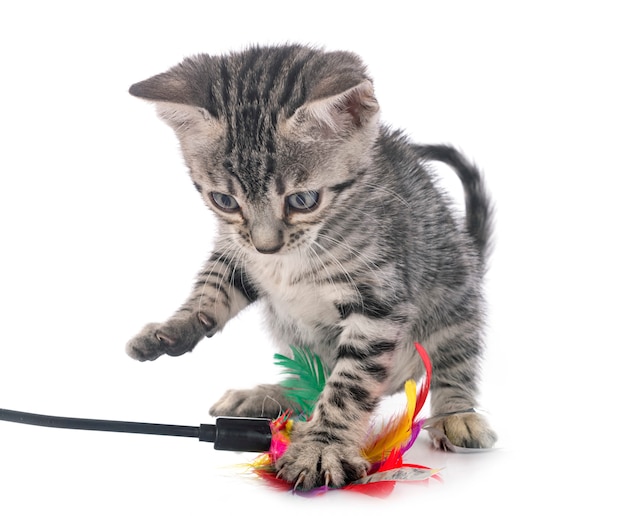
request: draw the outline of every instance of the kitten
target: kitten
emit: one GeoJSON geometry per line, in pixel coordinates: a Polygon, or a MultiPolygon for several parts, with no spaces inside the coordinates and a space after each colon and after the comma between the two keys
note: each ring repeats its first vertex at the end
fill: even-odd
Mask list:
{"type": "MultiPolygon", "coordinates": [[[[419,341],[429,352],[433,365],[431,407],[434,415],[472,408],[476,403],[484,318],[482,283],[490,239],[491,205],[478,170],[452,147],[413,145],[404,135],[379,124],[379,109],[371,81],[359,57],[347,52],[328,52],[296,45],[252,48],[225,56],[196,55],[157,76],[131,86],[130,94],[155,102],[160,116],[176,131],[194,186],[220,221],[216,247],[182,307],[164,323],[148,325],[126,345],[129,356],[139,360],[152,360],[163,354],[176,356],[192,350],[201,339],[214,335],[237,313],[252,302],[263,303],[274,338],[284,354],[290,344],[310,349],[320,356],[331,373],[311,419],[296,426],[291,447],[278,463],[281,477],[306,489],[325,484],[339,486],[365,474],[368,465],[359,452],[371,415],[382,396],[399,391],[409,377],[419,379],[424,370],[412,342],[419,341]],[[466,192],[466,219],[458,222],[445,195],[437,188],[426,164],[432,159],[446,163],[457,171],[466,192]]],[[[212,415],[273,416],[290,406],[281,386],[263,385],[248,391],[229,391],[211,408],[212,415]]],[[[479,414],[467,413],[443,417],[437,424],[452,444],[469,447],[491,447],[497,437],[479,414]]],[[[435,446],[446,447],[446,438],[435,438],[435,446]]]]}

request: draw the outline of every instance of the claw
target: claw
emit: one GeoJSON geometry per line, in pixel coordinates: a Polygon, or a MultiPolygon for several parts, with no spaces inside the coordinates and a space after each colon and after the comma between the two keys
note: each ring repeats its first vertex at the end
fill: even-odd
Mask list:
{"type": "Polygon", "coordinates": [[[156,331],[155,334],[156,339],[160,342],[169,346],[172,346],[176,343],[175,340],[161,332],[162,331],[156,331]]]}
{"type": "Polygon", "coordinates": [[[205,314],[201,312],[200,311],[197,315],[198,320],[199,320],[203,327],[206,333],[212,332],[214,329],[216,324],[214,320],[205,314]]]}
{"type": "Polygon", "coordinates": [[[329,470],[325,471],[325,487],[329,487],[329,486],[331,482],[331,476],[329,470]]]}
{"type": "Polygon", "coordinates": [[[293,488],[294,491],[303,483],[305,478],[307,474],[307,470],[303,470],[299,475],[297,480],[293,488]]]}

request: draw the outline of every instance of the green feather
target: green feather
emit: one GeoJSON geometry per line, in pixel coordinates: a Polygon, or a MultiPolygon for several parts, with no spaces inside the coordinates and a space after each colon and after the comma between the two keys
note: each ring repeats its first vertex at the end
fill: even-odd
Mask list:
{"type": "Polygon", "coordinates": [[[284,373],[290,376],[281,382],[281,385],[287,389],[286,396],[299,405],[302,409],[304,415],[308,417],[312,414],[313,410],[326,382],[327,372],[320,358],[310,351],[291,346],[290,348],[293,355],[293,359],[280,354],[274,354],[275,364],[285,369],[284,373]]]}

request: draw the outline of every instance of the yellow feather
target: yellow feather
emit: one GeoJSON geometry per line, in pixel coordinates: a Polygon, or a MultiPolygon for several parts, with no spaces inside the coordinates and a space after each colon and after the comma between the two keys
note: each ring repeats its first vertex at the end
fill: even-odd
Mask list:
{"type": "Polygon", "coordinates": [[[410,380],[405,383],[405,392],[407,399],[407,416],[409,428],[411,426],[415,418],[415,411],[417,400],[417,388],[415,380],[410,380]]]}
{"type": "Polygon", "coordinates": [[[405,392],[407,399],[407,406],[404,412],[392,418],[383,428],[379,434],[373,436],[369,443],[368,442],[362,451],[363,456],[371,463],[379,462],[386,458],[392,450],[399,447],[406,442],[411,437],[412,427],[415,416],[415,411],[417,396],[416,381],[410,380],[405,383],[405,392]]]}

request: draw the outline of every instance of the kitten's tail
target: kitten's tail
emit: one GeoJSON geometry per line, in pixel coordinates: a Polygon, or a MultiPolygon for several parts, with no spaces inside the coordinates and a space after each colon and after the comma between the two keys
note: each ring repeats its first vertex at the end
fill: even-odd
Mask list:
{"type": "Polygon", "coordinates": [[[418,154],[427,159],[441,162],[453,168],[462,182],[465,194],[466,214],[466,228],[469,234],[473,239],[483,263],[488,259],[492,244],[493,218],[493,205],[490,197],[485,187],[482,174],[476,166],[470,162],[455,148],[445,145],[417,145],[418,154]]]}

